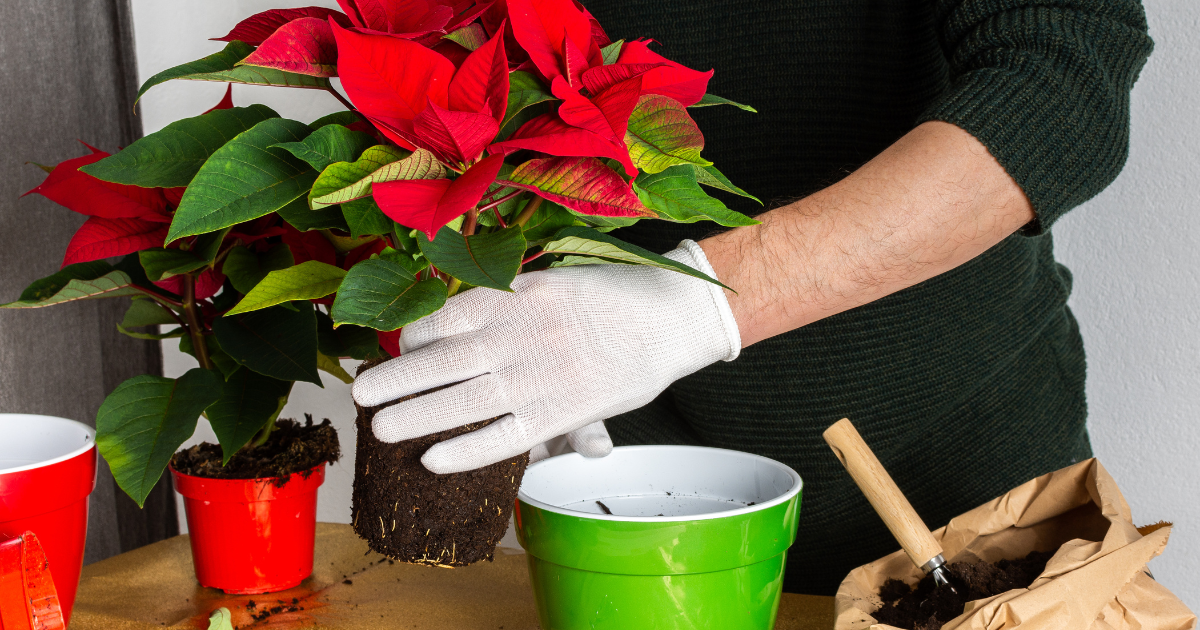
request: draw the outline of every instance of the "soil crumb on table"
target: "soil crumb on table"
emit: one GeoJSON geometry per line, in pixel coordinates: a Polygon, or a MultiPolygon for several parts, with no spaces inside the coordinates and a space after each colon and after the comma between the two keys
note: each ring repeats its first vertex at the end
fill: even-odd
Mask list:
{"type": "Polygon", "coordinates": [[[1028,587],[1044,570],[1051,553],[1034,552],[1023,558],[1016,560],[1002,560],[995,563],[984,562],[952,563],[946,565],[957,594],[943,586],[937,586],[931,576],[925,576],[914,589],[900,580],[890,579],[882,585],[879,595],[884,605],[871,615],[880,623],[908,630],[940,630],[943,625],[962,614],[964,606],[967,602],[986,598],[1015,589],[1028,587]]]}
{"type": "Polygon", "coordinates": [[[336,431],[328,419],[314,425],[311,415],[306,414],[306,423],[302,425],[292,419],[280,419],[267,441],[260,446],[244,448],[234,455],[226,466],[222,466],[222,449],[218,444],[202,443],[176,453],[171,460],[172,467],[182,473],[193,476],[214,479],[285,478],[294,473],[310,470],[325,462],[334,463],[340,458],[340,448],[336,431]]]}

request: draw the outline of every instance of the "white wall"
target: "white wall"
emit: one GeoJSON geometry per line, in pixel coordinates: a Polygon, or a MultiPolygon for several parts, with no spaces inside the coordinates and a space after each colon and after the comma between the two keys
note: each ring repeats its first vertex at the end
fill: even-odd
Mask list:
{"type": "MultiPolygon", "coordinates": [[[[1178,523],[1169,548],[1152,566],[1155,574],[1195,609],[1200,610],[1200,574],[1193,566],[1200,561],[1200,476],[1194,451],[1200,444],[1200,253],[1200,216],[1196,213],[1197,165],[1200,161],[1200,47],[1193,34],[1200,29],[1200,3],[1193,0],[1145,0],[1156,49],[1133,94],[1133,136],[1130,160],[1119,180],[1096,199],[1072,212],[1055,227],[1059,258],[1074,271],[1075,287],[1071,303],[1083,329],[1089,361],[1088,392],[1092,438],[1096,453],[1121,484],[1140,524],[1163,519],[1178,523]]],[[[133,0],[139,69],[143,80],[160,70],[218,50],[221,44],[204,40],[222,35],[240,18],[266,8],[315,4],[307,1],[250,0],[203,2],[186,0],[133,0]]],[[[335,421],[346,452],[342,462],[333,468],[320,495],[319,519],[348,522],[354,443],[353,410],[346,385],[327,377],[325,390],[299,383],[284,414],[300,417],[306,412],[335,421]]],[[[142,101],[145,131],[151,132],[176,119],[200,113],[217,102],[225,85],[174,81],[152,89],[142,101]]],[[[289,117],[307,121],[338,108],[326,93],[234,86],[235,104],[264,103],[289,117]]],[[[169,343],[164,349],[165,374],[174,377],[193,365],[169,343]]],[[[211,431],[203,425],[192,440],[212,439],[211,431]]]]}
{"type": "Polygon", "coordinates": [[[1074,272],[1074,289],[1070,303],[1080,323],[1088,359],[1089,421],[1094,452],[1120,484],[1139,524],[1169,519],[1177,524],[1168,548],[1151,566],[1156,577],[1175,591],[1194,611],[1200,608],[1200,471],[1196,452],[1200,445],[1200,203],[1200,49],[1195,34],[1200,26],[1200,3],[1193,0],[1144,0],[1156,48],[1133,91],[1132,140],[1129,160],[1119,179],[1097,198],[1068,214],[1054,229],[1058,258],[1074,272]]]}

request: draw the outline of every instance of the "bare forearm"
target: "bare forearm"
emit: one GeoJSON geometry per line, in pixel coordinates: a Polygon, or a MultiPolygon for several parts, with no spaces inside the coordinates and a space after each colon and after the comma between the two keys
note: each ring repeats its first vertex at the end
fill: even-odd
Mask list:
{"type": "Polygon", "coordinates": [[[805,199],[760,215],[761,225],[741,228],[704,240],[701,245],[722,282],[738,291],[727,293],[745,346],[875,300],[945,272],[982,253],[1033,219],[1033,209],[1018,186],[975,138],[952,124],[933,122],[919,126],[844,180],[805,199]]]}

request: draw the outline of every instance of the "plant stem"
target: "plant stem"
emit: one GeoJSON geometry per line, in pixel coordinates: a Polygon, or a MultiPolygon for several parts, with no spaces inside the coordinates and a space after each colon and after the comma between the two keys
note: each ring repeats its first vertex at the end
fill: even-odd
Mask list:
{"type": "Polygon", "coordinates": [[[201,366],[205,369],[213,369],[209,356],[195,298],[195,282],[196,278],[194,274],[185,274],[184,279],[184,300],[183,305],[188,325],[188,332],[191,338],[196,356],[201,366]]]}
{"type": "Polygon", "coordinates": [[[543,202],[541,197],[535,196],[525,207],[512,223],[523,227],[527,223],[543,202]]]}
{"type": "MultiPolygon", "coordinates": [[[[480,212],[495,208],[522,193],[525,191],[517,190],[478,208],[480,212]]],[[[499,216],[498,211],[496,216],[499,216]]]]}
{"type": "Polygon", "coordinates": [[[461,286],[462,281],[456,278],[451,278],[448,287],[447,297],[453,297],[458,291],[461,286]]]}
{"type": "Polygon", "coordinates": [[[478,215],[478,210],[473,208],[469,210],[462,226],[461,232],[465,237],[473,235],[477,227],[478,215]]]}
{"type": "Polygon", "coordinates": [[[502,229],[509,227],[508,226],[501,215],[498,207],[494,207],[496,208],[492,208],[494,214],[497,221],[499,225],[502,229]]]}
{"type": "Polygon", "coordinates": [[[349,110],[359,116],[361,120],[373,129],[377,129],[372,121],[363,114],[349,101],[339,93],[336,89],[329,85],[325,90],[332,95],[344,106],[349,110]]]}
{"type": "Polygon", "coordinates": [[[528,263],[538,258],[543,255],[544,251],[540,251],[536,253],[529,256],[522,260],[521,265],[523,266],[528,263]]]}

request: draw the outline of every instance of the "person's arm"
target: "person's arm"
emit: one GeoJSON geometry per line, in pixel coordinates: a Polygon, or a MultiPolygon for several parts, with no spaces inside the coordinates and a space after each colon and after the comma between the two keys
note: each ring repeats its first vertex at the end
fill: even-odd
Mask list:
{"type": "Polygon", "coordinates": [[[1033,209],[1020,188],[977,139],[952,124],[931,121],[917,127],[871,161],[840,182],[806,198],[760,215],[761,225],[739,228],[700,242],[719,279],[738,292],[726,292],[740,332],[743,347],[880,298],[940,274],[969,261],[1034,219],[1033,209]]]}

